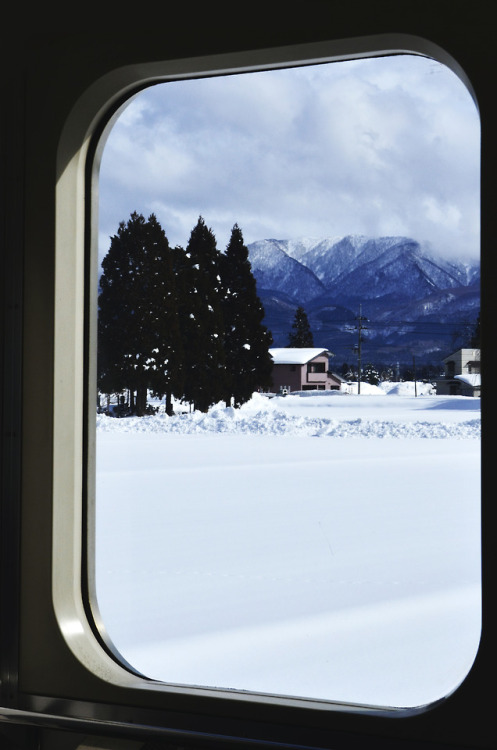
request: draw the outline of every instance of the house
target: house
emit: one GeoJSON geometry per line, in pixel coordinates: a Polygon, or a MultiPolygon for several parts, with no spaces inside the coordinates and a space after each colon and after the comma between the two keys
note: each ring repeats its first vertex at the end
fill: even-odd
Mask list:
{"type": "Polygon", "coordinates": [[[443,360],[444,368],[444,377],[436,380],[436,389],[437,395],[453,395],[474,396],[479,397],[481,392],[480,355],[480,349],[472,349],[468,348],[458,350],[443,360]]]}
{"type": "Polygon", "coordinates": [[[328,350],[317,348],[275,348],[268,350],[273,360],[273,381],[272,392],[279,393],[287,393],[295,391],[312,390],[339,390],[343,380],[329,371],[329,357],[332,356],[328,350]]]}

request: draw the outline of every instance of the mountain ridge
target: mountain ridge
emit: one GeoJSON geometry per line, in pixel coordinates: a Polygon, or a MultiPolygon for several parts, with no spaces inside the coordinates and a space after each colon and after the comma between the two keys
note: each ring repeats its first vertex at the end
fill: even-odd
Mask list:
{"type": "Polygon", "coordinates": [[[343,237],[280,239],[265,239],[248,244],[249,256],[259,295],[266,309],[266,324],[273,334],[276,345],[285,347],[297,305],[303,306],[307,311],[316,344],[328,347],[339,356],[351,358],[351,323],[360,313],[372,320],[365,344],[370,343],[371,354],[406,360],[414,355],[433,358],[438,353],[441,358],[464,344],[463,339],[468,336],[468,325],[474,325],[480,306],[479,277],[479,263],[438,256],[428,244],[403,236],[368,237],[364,235],[348,235],[343,237]],[[440,326],[435,336],[428,337],[427,323],[440,326]],[[400,322],[396,329],[392,322],[396,320],[400,322]]]}

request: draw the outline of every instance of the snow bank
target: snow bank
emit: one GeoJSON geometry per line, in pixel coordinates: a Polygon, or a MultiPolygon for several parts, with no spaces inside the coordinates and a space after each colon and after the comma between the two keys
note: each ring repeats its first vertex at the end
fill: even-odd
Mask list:
{"type": "Polygon", "coordinates": [[[474,659],[480,635],[481,528],[479,490],[479,398],[416,396],[401,383],[387,391],[373,387],[360,395],[317,392],[271,398],[258,394],[238,410],[217,403],[209,412],[123,419],[99,416],[97,440],[95,585],[101,618],[117,651],[142,674],[159,681],[386,706],[419,706],[445,697],[464,679],[474,659]]]}
{"type": "Polygon", "coordinates": [[[163,413],[148,417],[133,417],[118,419],[101,415],[96,416],[98,432],[128,432],[186,434],[220,433],[341,438],[480,438],[480,426],[479,399],[459,397],[413,396],[414,384],[389,384],[389,388],[361,384],[361,396],[336,391],[306,392],[271,398],[256,392],[251,400],[238,409],[227,407],[222,402],[214,406],[207,413],[195,412],[169,417],[163,413]]]}

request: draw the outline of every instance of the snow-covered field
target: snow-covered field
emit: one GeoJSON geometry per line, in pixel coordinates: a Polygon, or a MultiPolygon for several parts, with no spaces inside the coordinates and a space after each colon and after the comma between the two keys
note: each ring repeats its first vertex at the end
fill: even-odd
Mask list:
{"type": "Polygon", "coordinates": [[[374,705],[417,706],[439,699],[457,687],[469,670],[477,652],[480,628],[480,404],[479,399],[433,396],[423,384],[404,383],[376,388],[361,384],[361,394],[314,393],[271,398],[258,394],[238,411],[218,404],[207,413],[120,419],[98,416],[97,437],[96,586],[100,612],[112,641],[126,660],[145,675],[162,681],[374,705]]]}

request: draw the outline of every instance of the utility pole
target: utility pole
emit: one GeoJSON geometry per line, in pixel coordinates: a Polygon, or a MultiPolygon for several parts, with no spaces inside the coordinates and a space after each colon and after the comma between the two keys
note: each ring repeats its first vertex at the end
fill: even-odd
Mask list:
{"type": "Polygon", "coordinates": [[[361,379],[361,351],[362,335],[362,331],[366,328],[362,325],[362,321],[366,321],[368,319],[362,316],[362,304],[359,307],[358,325],[355,327],[358,331],[358,343],[357,347],[358,361],[358,395],[360,395],[361,379]]]}
{"type": "Polygon", "coordinates": [[[415,355],[413,355],[413,374],[415,390],[415,397],[417,397],[417,387],[416,372],[415,355]]]}

